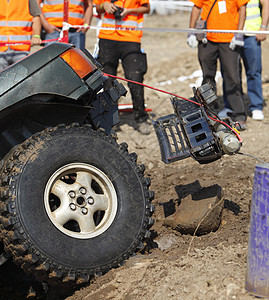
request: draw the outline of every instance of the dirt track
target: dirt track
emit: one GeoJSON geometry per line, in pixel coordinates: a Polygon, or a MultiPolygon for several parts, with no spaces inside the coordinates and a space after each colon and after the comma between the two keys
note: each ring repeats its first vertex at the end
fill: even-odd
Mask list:
{"type": "MultiPolygon", "coordinates": [[[[154,246],[158,244],[159,248],[151,249],[147,254],[135,256],[127,261],[125,265],[110,272],[68,298],[68,300],[83,299],[203,299],[238,299],[245,300],[254,298],[248,295],[244,289],[246,266],[246,255],[248,243],[249,209],[252,196],[252,188],[255,165],[258,161],[246,156],[224,156],[222,159],[208,165],[200,165],[190,158],[168,165],[161,162],[157,139],[153,131],[149,136],[142,136],[132,128],[131,117],[122,116],[122,124],[118,133],[119,141],[126,141],[129,145],[129,151],[138,153],[139,161],[147,165],[146,174],[151,177],[152,183],[151,187],[155,192],[154,204],[156,205],[154,232],[156,236],[154,246]],[[207,187],[217,184],[222,187],[224,195],[224,209],[221,226],[216,232],[199,237],[194,237],[183,235],[163,225],[164,213],[164,204],[175,203],[184,195],[190,193],[191,189],[197,185],[207,187]]],[[[179,33],[144,33],[142,45],[148,55],[148,63],[149,67],[145,79],[146,84],[186,97],[192,97],[192,90],[189,84],[195,83],[197,78],[189,79],[183,82],[178,81],[179,76],[189,76],[199,69],[196,49],[190,49],[186,44],[186,35],[179,33]]],[[[244,141],[241,152],[260,157],[264,161],[269,161],[268,145],[269,109],[267,105],[264,110],[266,119],[261,123],[248,118],[248,130],[241,134],[244,141]]],[[[174,15],[162,16],[153,15],[146,18],[145,27],[151,27],[188,28],[189,13],[179,13],[174,15]]],[[[146,88],[146,103],[153,109],[152,117],[156,118],[173,112],[169,96],[146,88]]],[[[263,43],[263,89],[265,99],[269,99],[269,64],[268,59],[269,39],[263,43]]],[[[218,83],[219,97],[222,93],[221,79],[218,83]]],[[[246,93],[245,78],[243,73],[244,91],[246,93]]],[[[130,103],[128,97],[121,102],[130,103]]]]}
{"type": "MultiPolygon", "coordinates": [[[[248,295],[244,289],[246,266],[246,254],[248,243],[249,210],[252,194],[252,189],[254,170],[257,161],[250,157],[238,155],[234,156],[224,156],[222,159],[208,165],[200,165],[190,158],[166,166],[161,160],[157,139],[153,129],[149,136],[142,136],[134,130],[131,115],[121,115],[121,123],[117,133],[119,142],[126,141],[129,145],[129,152],[137,152],[139,163],[144,163],[146,167],[146,176],[150,177],[152,182],[151,188],[155,193],[154,203],[156,207],[154,215],[155,223],[152,228],[155,238],[149,249],[146,253],[137,255],[128,260],[123,266],[112,270],[103,276],[95,279],[87,286],[70,294],[61,293],[56,291],[55,299],[63,298],[68,300],[93,299],[195,299],[204,300],[216,299],[220,300],[233,299],[247,300],[255,298],[248,295]],[[198,237],[183,235],[172,229],[163,225],[164,213],[164,204],[176,205],[183,196],[190,194],[194,186],[209,187],[217,184],[222,187],[224,195],[224,210],[220,228],[215,232],[198,237]]],[[[188,85],[194,83],[197,78],[190,78],[183,82],[178,81],[179,76],[189,76],[199,69],[197,57],[197,50],[188,48],[185,34],[177,33],[145,33],[142,44],[148,56],[148,71],[145,78],[146,84],[186,97],[192,97],[192,88],[188,85]]],[[[248,130],[241,134],[244,141],[241,152],[256,156],[269,163],[268,145],[269,141],[269,110],[268,105],[264,108],[265,120],[261,123],[248,118],[248,130]]],[[[173,112],[169,96],[153,90],[145,89],[146,102],[153,111],[151,117],[155,118],[169,114],[173,112]]],[[[149,15],[145,21],[145,27],[165,27],[188,28],[188,13],[179,13],[174,15],[164,16],[149,15]]],[[[263,86],[265,99],[269,99],[269,63],[268,59],[269,39],[263,43],[263,86]]],[[[87,41],[89,51],[93,50],[95,39],[95,34],[89,31],[87,41]]],[[[128,95],[121,103],[131,103],[128,95]]],[[[221,81],[218,81],[219,95],[221,95],[221,81]]],[[[245,89],[245,76],[243,80],[245,89]]]]}

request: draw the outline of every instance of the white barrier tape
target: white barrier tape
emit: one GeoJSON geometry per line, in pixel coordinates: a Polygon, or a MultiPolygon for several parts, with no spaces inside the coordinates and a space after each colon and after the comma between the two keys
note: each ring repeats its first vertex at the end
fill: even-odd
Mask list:
{"type": "Polygon", "coordinates": [[[157,4],[169,5],[178,6],[184,6],[193,7],[194,4],[192,2],[186,1],[164,1],[154,0],[150,0],[150,3],[157,4]]]}
{"type": "Polygon", "coordinates": [[[107,27],[95,26],[73,25],[64,22],[63,25],[63,29],[64,27],[66,31],[70,28],[88,28],[98,30],[116,30],[131,31],[135,31],[156,32],[169,32],[190,33],[195,33],[193,34],[202,33],[208,33],[206,32],[215,33],[240,33],[249,35],[250,34],[264,34],[268,35],[269,31],[258,31],[236,30],[228,30],[206,29],[194,29],[190,28],[186,29],[172,28],[152,28],[142,27],[144,28],[132,27],[133,28],[118,26],[111,26],[107,27]]]}
{"type": "Polygon", "coordinates": [[[206,32],[217,33],[240,33],[249,35],[250,34],[269,34],[269,31],[256,31],[238,30],[225,30],[207,29],[187,29],[187,31],[185,32],[192,33],[202,33],[206,32]]]}
{"type": "MultiPolygon", "coordinates": [[[[63,35],[64,31],[67,31],[75,25],[71,26],[73,25],[70,24],[66,22],[63,22],[63,26],[61,31],[60,34],[60,39],[64,38],[63,37],[63,35]]],[[[83,26],[84,28],[84,25],[83,26]]]]}
{"type": "Polygon", "coordinates": [[[165,14],[169,14],[166,12],[171,10],[173,11],[177,10],[184,11],[191,11],[194,4],[192,2],[188,1],[168,1],[170,0],[164,1],[154,0],[150,0],[150,3],[151,11],[155,11],[165,14]]]}

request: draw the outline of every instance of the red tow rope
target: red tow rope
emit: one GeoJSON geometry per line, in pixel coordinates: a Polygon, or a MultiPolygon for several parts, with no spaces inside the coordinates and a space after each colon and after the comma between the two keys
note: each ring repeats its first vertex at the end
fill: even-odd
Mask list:
{"type": "MultiPolygon", "coordinates": [[[[203,105],[192,100],[169,92],[146,85],[142,83],[131,80],[124,78],[104,73],[104,75],[117,79],[119,79],[128,82],[144,86],[145,87],[167,94],[171,95],[176,97],[193,103],[200,106],[204,106],[203,105]]],[[[243,141],[239,134],[237,130],[233,128],[226,123],[218,119],[212,117],[207,114],[209,118],[217,122],[222,124],[230,129],[236,136],[241,143],[243,141]]]]}

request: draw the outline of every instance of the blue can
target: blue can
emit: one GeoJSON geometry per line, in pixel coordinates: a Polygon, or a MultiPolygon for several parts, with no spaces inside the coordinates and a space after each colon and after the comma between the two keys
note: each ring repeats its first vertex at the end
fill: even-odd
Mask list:
{"type": "Polygon", "coordinates": [[[269,297],[269,166],[268,162],[263,164],[259,164],[255,166],[255,170],[253,188],[251,208],[250,223],[248,246],[247,263],[246,283],[245,287],[248,292],[253,295],[263,297],[269,297]]]}

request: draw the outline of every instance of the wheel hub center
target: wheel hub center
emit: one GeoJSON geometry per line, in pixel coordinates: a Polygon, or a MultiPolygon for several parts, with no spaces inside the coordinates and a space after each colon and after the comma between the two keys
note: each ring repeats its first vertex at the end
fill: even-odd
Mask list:
{"type": "Polygon", "coordinates": [[[85,197],[80,196],[78,197],[77,197],[76,201],[77,205],[81,207],[85,206],[86,202],[84,198],[85,197]]]}

